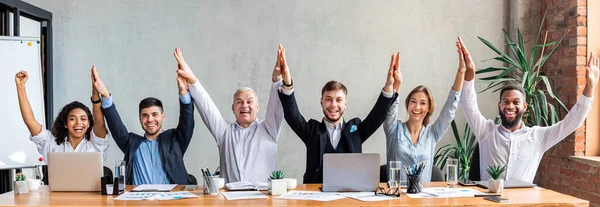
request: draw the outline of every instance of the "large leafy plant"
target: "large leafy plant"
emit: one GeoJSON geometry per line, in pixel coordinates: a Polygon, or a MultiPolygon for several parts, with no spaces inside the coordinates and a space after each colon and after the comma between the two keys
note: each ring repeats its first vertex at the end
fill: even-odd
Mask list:
{"type": "MultiPolygon", "coordinates": [[[[507,54],[483,38],[478,37],[482,42],[495,52],[498,56],[491,59],[504,63],[506,67],[490,67],[476,71],[476,74],[490,74],[486,77],[480,78],[481,81],[489,82],[489,84],[482,92],[490,89],[495,88],[494,92],[500,90],[503,85],[515,82],[521,84],[526,94],[526,100],[528,107],[523,117],[524,123],[528,126],[538,125],[539,126],[549,126],[559,121],[559,116],[556,104],[566,111],[569,111],[562,102],[555,94],[552,80],[547,77],[540,69],[559,46],[568,32],[568,30],[558,41],[546,42],[547,32],[546,33],[543,44],[536,45],[532,48],[528,58],[524,46],[523,38],[519,28],[517,31],[517,42],[513,41],[505,30],[503,30],[511,56],[507,54]],[[544,55],[544,50],[552,46],[548,53],[544,55]],[[546,97],[550,97],[554,103],[548,101],[546,97]]],[[[544,14],[536,39],[536,44],[541,36],[542,26],[546,15],[544,14]]]]}
{"type": "Polygon", "coordinates": [[[446,161],[448,157],[454,158],[459,160],[459,180],[469,180],[468,177],[470,169],[470,163],[472,156],[474,150],[476,145],[476,137],[472,133],[470,128],[468,124],[466,124],[462,136],[459,134],[458,129],[454,120],[451,123],[452,129],[456,143],[457,144],[448,144],[441,147],[436,151],[434,158],[434,165],[438,167],[439,169],[443,169],[446,164],[446,161]]]}

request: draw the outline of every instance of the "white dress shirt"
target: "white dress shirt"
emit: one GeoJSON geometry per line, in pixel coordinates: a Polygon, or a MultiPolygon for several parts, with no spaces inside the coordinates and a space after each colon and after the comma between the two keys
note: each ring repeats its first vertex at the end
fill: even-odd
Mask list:
{"type": "Polygon", "coordinates": [[[65,140],[62,144],[58,145],[55,140],[56,139],[49,130],[45,129],[41,129],[43,130],[38,134],[29,138],[36,144],[38,151],[43,157],[47,163],[47,153],[50,152],[102,152],[103,160],[106,160],[107,152],[109,145],[109,134],[108,132],[105,138],[100,138],[94,134],[94,130],[91,130],[90,135],[91,137],[89,141],[87,139],[83,138],[74,150],[70,142],[67,141],[67,137],[64,137],[65,140]]]}
{"type": "Polygon", "coordinates": [[[487,119],[480,113],[478,106],[476,93],[473,81],[465,81],[462,91],[462,95],[460,103],[467,121],[479,143],[480,153],[480,169],[481,180],[486,180],[491,179],[485,168],[490,165],[506,166],[506,172],[502,175],[505,180],[521,180],[529,182],[533,182],[539,164],[544,153],[553,146],[562,140],[582,125],[592,105],[593,97],[592,98],[581,95],[578,101],[569,112],[563,120],[551,126],[545,127],[536,126],[528,127],[523,124],[521,129],[511,132],[500,124],[495,124],[493,120],[487,119]]]}

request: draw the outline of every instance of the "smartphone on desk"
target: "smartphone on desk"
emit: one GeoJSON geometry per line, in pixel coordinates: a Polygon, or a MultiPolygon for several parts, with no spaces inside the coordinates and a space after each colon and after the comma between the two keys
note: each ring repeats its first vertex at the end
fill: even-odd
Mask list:
{"type": "Polygon", "coordinates": [[[509,203],[509,199],[498,197],[500,196],[485,196],[484,199],[487,200],[499,203],[509,203]]]}
{"type": "Polygon", "coordinates": [[[476,186],[477,184],[476,182],[469,180],[459,180],[458,183],[463,186],[476,186]]]}

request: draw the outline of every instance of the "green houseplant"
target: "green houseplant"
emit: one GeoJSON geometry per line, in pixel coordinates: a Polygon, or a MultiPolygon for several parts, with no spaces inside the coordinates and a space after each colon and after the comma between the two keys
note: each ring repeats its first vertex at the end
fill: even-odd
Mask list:
{"type": "MultiPolygon", "coordinates": [[[[491,43],[484,38],[478,37],[483,43],[495,52],[498,56],[491,59],[504,63],[505,67],[490,67],[476,71],[476,74],[488,75],[479,79],[481,81],[490,83],[482,92],[490,89],[495,88],[494,92],[500,90],[502,86],[511,83],[517,83],[521,85],[525,92],[528,107],[523,116],[523,122],[528,126],[549,126],[559,121],[559,107],[567,111],[569,111],[562,102],[555,94],[552,80],[545,75],[540,69],[559,46],[568,32],[568,30],[558,41],[546,42],[547,36],[547,31],[544,39],[544,43],[532,47],[530,55],[526,53],[523,38],[519,28],[517,31],[517,41],[513,41],[505,30],[503,30],[509,51],[511,55],[507,54],[491,43]],[[547,100],[548,96],[552,101],[547,100]],[[547,54],[543,53],[548,50],[547,54]]],[[[536,45],[539,41],[546,14],[544,15],[535,40],[536,45]]]]}
{"type": "Polygon", "coordinates": [[[434,156],[434,165],[441,169],[445,167],[447,158],[449,157],[454,158],[459,160],[459,171],[458,175],[460,180],[469,180],[468,177],[470,169],[470,163],[472,156],[474,150],[476,145],[476,138],[467,124],[465,126],[462,136],[459,133],[458,129],[454,120],[453,120],[451,124],[452,129],[456,143],[457,144],[447,144],[439,148],[436,152],[434,156]]]}
{"type": "Polygon", "coordinates": [[[268,189],[269,194],[274,195],[279,195],[283,194],[287,192],[287,182],[284,178],[284,173],[279,170],[275,170],[277,171],[273,171],[269,178],[269,191],[268,189]]]}
{"type": "Polygon", "coordinates": [[[27,194],[29,191],[28,184],[26,180],[26,176],[22,173],[17,173],[15,176],[15,180],[13,184],[14,188],[14,194],[27,194]]]}
{"type": "Polygon", "coordinates": [[[487,167],[487,171],[491,178],[488,182],[488,188],[490,193],[500,193],[502,192],[504,188],[503,183],[504,180],[500,178],[502,174],[505,170],[507,166],[503,166],[501,167],[496,165],[492,165],[487,167]]]}

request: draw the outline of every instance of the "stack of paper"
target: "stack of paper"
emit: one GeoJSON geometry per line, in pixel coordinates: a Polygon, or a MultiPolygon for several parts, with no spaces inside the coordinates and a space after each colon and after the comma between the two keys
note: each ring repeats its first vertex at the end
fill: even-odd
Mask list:
{"type": "Polygon", "coordinates": [[[308,191],[296,191],[292,190],[276,198],[286,199],[305,200],[327,201],[329,201],[346,198],[342,196],[341,196],[336,192],[330,192],[308,191]]]}
{"type": "Polygon", "coordinates": [[[168,192],[170,191],[178,185],[174,184],[142,184],[144,185],[139,185],[135,187],[132,191],[133,192],[168,192]]]}
{"type": "MultiPolygon", "coordinates": [[[[461,197],[473,197],[476,195],[484,194],[483,193],[477,190],[470,188],[457,188],[437,187],[433,187],[429,188],[422,188],[422,189],[421,193],[413,194],[405,194],[411,198],[440,198],[461,197]]],[[[404,190],[402,191],[406,193],[406,189],[402,189],[404,190]]]]}
{"type": "Polygon", "coordinates": [[[254,182],[254,183],[247,181],[242,181],[238,182],[228,183],[226,185],[227,189],[231,191],[242,190],[268,190],[268,183],[266,182],[254,182]]]}
{"type": "Polygon", "coordinates": [[[381,195],[377,195],[376,196],[374,192],[349,192],[345,193],[339,193],[337,194],[346,197],[351,198],[362,201],[379,201],[390,200],[399,199],[399,197],[393,196],[381,195]]]}
{"type": "Polygon", "coordinates": [[[181,191],[179,192],[126,192],[122,194],[115,198],[113,199],[116,200],[171,200],[187,198],[194,198],[198,197],[198,196],[194,194],[187,191],[181,191]]]}

